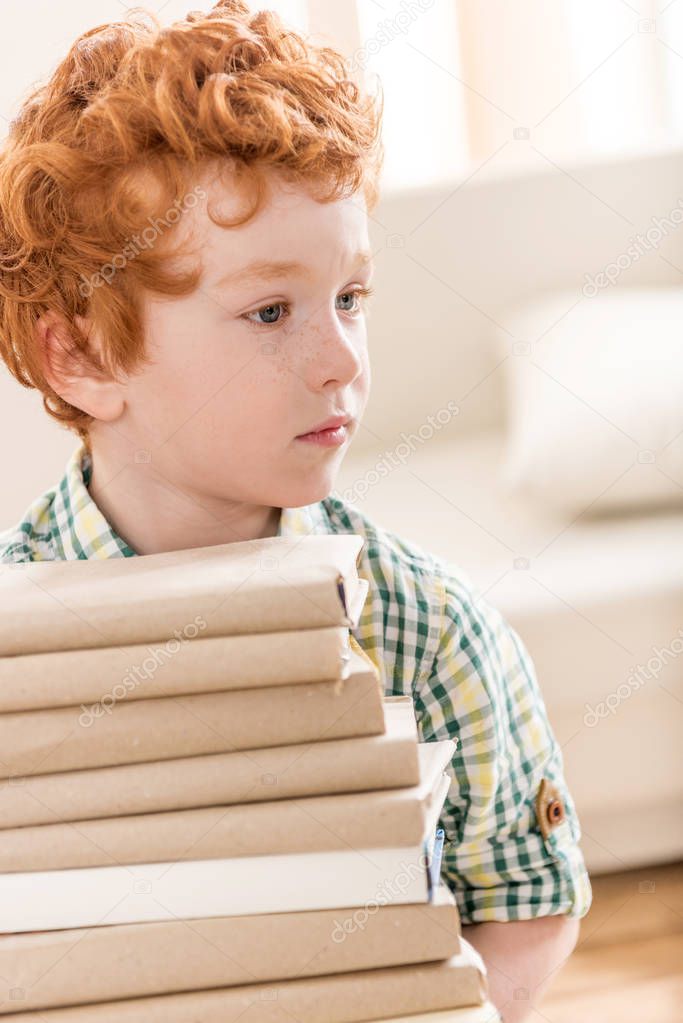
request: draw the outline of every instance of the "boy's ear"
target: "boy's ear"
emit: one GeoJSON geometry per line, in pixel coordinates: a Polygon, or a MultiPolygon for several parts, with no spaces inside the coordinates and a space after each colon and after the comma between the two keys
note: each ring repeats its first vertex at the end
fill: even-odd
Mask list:
{"type": "Polygon", "coordinates": [[[52,389],[65,401],[98,420],[111,421],[118,419],[124,410],[125,405],[123,384],[110,375],[100,358],[101,340],[92,322],[81,317],[76,317],[75,325],[88,340],[88,346],[85,350],[76,343],[73,331],[67,321],[57,313],[48,312],[41,316],[36,325],[36,335],[40,350],[44,374],[52,389]]]}

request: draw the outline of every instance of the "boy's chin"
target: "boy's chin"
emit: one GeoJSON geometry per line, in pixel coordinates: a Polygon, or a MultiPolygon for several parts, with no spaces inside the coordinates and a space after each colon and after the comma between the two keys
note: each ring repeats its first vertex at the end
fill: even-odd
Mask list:
{"type": "Polygon", "coordinates": [[[316,473],[312,471],[308,477],[304,477],[284,486],[281,497],[271,502],[274,506],[294,508],[316,503],[327,497],[334,489],[336,477],[336,472],[316,473]]]}

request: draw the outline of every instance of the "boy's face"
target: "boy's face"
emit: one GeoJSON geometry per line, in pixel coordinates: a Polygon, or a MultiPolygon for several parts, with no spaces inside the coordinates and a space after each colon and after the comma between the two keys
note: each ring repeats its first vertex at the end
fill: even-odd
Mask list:
{"type": "MultiPolygon", "coordinates": [[[[150,463],[170,482],[209,497],[276,507],[295,507],[320,500],[333,490],[335,476],[367,403],[370,379],[363,301],[357,290],[371,283],[366,208],[361,194],[324,205],[270,173],[270,194],[258,214],[241,227],[220,228],[208,218],[206,201],[222,216],[243,210],[243,201],[222,184],[206,179],[201,183],[207,197],[183,213],[171,245],[190,239],[192,259],[200,258],[203,271],[197,291],[179,298],[146,296],[144,306],[146,351],[154,361],[126,379],[124,412],[114,423],[93,423],[93,449],[97,451],[98,436],[110,426],[136,449],[150,450],[150,463]],[[301,438],[324,420],[339,414],[351,416],[349,427],[322,443],[301,438]],[[292,263],[280,269],[246,271],[253,263],[292,263]]],[[[187,254],[177,261],[185,269],[187,254]]]]}

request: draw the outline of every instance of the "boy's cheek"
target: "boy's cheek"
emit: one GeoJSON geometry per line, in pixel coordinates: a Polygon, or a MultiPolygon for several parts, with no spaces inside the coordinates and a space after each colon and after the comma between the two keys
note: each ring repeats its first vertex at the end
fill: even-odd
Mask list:
{"type": "MultiPolygon", "coordinates": [[[[371,387],[371,378],[369,365],[364,368],[362,375],[353,383],[352,390],[354,397],[354,410],[358,421],[362,420],[369,398],[371,387]]],[[[356,431],[358,428],[358,424],[356,424],[356,431]]]]}

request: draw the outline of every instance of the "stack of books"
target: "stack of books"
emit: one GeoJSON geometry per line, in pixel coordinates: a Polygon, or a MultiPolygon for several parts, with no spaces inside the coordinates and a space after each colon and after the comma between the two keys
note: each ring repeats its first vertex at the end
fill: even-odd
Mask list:
{"type": "Polygon", "coordinates": [[[37,563],[0,567],[0,1016],[23,1023],[143,1023],[257,1023],[350,1023],[398,1019],[437,1023],[491,1023],[498,1018],[486,997],[485,965],[462,937],[453,895],[439,880],[439,818],[448,790],[453,741],[419,743],[411,698],[383,698],[377,669],[352,636],[369,589],[357,571],[363,540],[355,534],[271,538],[126,559],[37,563]]]}

